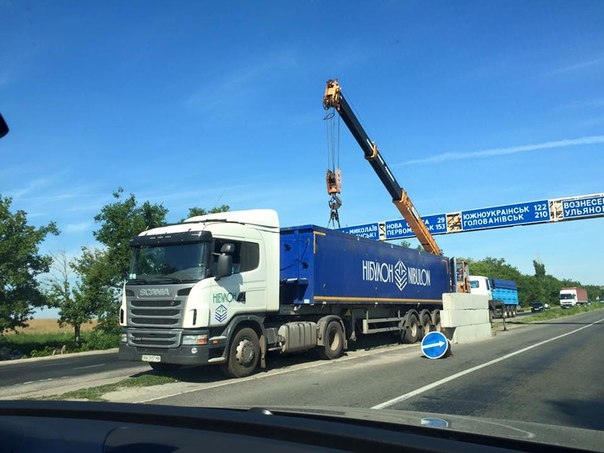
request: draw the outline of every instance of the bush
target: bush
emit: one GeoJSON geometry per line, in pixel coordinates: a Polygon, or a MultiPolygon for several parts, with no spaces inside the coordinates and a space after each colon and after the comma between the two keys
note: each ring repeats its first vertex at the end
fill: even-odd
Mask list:
{"type": "Polygon", "coordinates": [[[80,350],[81,351],[103,350],[108,349],[115,348],[119,346],[119,332],[117,333],[112,332],[108,333],[96,329],[90,333],[81,345],[80,350]]]}

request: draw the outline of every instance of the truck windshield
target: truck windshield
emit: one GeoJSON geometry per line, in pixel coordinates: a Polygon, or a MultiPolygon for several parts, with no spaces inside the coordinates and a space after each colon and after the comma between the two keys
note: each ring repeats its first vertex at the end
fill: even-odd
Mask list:
{"type": "Polygon", "coordinates": [[[207,269],[207,242],[197,242],[195,243],[163,244],[146,246],[142,245],[133,247],[131,265],[129,278],[131,282],[135,280],[139,283],[151,283],[171,281],[177,282],[194,282],[205,278],[207,269]]]}
{"type": "Polygon", "coordinates": [[[566,293],[564,294],[560,294],[560,299],[573,299],[575,298],[574,294],[566,293]]]}

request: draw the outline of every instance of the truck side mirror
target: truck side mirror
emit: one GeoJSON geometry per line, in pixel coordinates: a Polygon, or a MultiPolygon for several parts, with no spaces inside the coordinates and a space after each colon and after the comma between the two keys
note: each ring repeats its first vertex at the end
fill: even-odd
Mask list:
{"type": "Polygon", "coordinates": [[[232,274],[232,265],[233,261],[231,255],[222,254],[218,256],[217,271],[216,279],[219,279],[223,277],[226,277],[232,274]]]}
{"type": "Polygon", "coordinates": [[[9,129],[6,123],[1,114],[0,115],[0,138],[6,135],[9,131],[9,129]]]}
{"type": "Polygon", "coordinates": [[[230,243],[225,243],[221,248],[220,253],[218,256],[217,268],[217,272],[216,279],[228,276],[232,274],[233,259],[232,255],[235,250],[234,244],[230,243]]]}

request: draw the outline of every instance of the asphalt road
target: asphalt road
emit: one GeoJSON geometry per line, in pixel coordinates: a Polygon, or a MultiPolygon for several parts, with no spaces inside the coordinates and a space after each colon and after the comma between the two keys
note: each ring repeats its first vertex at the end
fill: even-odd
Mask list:
{"type": "MultiPolygon", "coordinates": [[[[182,382],[153,388],[131,389],[106,396],[109,400],[187,406],[312,406],[384,408],[535,422],[604,430],[604,388],[602,381],[604,366],[600,352],[604,339],[604,312],[600,311],[535,325],[519,326],[508,320],[509,331],[502,331],[499,325],[496,337],[481,342],[454,346],[452,356],[437,360],[423,358],[419,345],[391,345],[364,350],[362,344],[342,358],[334,361],[320,361],[311,353],[286,357],[269,357],[269,368],[245,379],[225,379],[217,367],[187,369],[175,375],[182,382]]],[[[0,365],[0,399],[58,393],[72,389],[98,385],[138,374],[151,373],[147,364],[118,361],[116,351],[102,354],[77,355],[41,360],[9,362],[0,365]]]]}
{"type": "Polygon", "coordinates": [[[166,388],[158,394],[149,393],[140,396],[139,402],[189,406],[314,406],[378,408],[419,411],[541,423],[604,430],[604,387],[601,382],[604,365],[601,356],[601,346],[604,342],[604,312],[592,312],[566,319],[500,331],[494,338],[478,343],[453,346],[453,356],[437,360],[423,358],[418,345],[380,349],[365,353],[357,351],[349,356],[332,362],[314,361],[301,358],[291,364],[283,364],[246,379],[232,380],[223,379],[214,369],[193,369],[178,377],[190,385],[166,388]]]}
{"type": "Polygon", "coordinates": [[[57,394],[77,388],[88,387],[121,379],[138,372],[144,372],[148,370],[148,364],[137,364],[119,361],[117,351],[110,351],[94,352],[61,356],[0,362],[0,399],[6,399],[57,394]]]}

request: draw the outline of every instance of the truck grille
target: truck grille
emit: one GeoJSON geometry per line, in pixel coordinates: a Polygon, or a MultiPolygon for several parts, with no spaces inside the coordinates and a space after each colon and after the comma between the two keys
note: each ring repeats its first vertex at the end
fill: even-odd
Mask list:
{"type": "Polygon", "coordinates": [[[128,301],[128,324],[133,327],[182,327],[183,310],[184,300],[172,299],[174,300],[158,300],[132,299],[128,301]]]}
{"type": "Polygon", "coordinates": [[[177,347],[180,345],[181,337],[181,330],[149,331],[136,329],[135,331],[131,330],[128,334],[128,343],[130,346],[151,348],[164,348],[177,347]]]}

